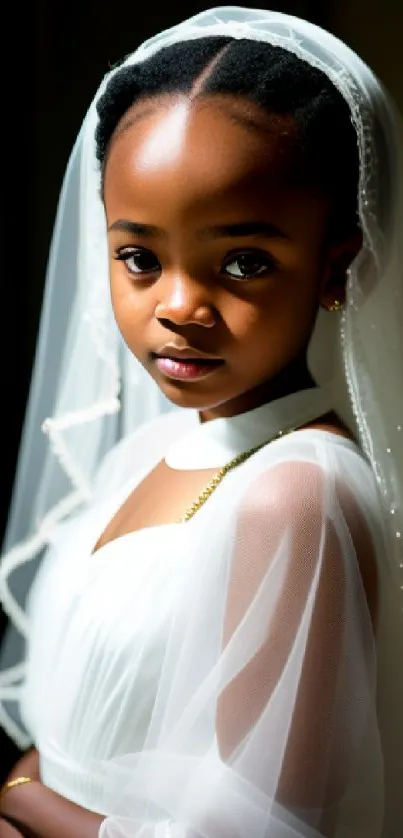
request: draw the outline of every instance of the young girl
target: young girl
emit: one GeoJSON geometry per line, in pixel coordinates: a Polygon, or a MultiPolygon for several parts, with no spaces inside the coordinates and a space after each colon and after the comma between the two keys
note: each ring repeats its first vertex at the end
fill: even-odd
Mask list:
{"type": "Polygon", "coordinates": [[[270,12],[228,7],[208,11],[148,41],[104,80],[85,121],[68,167],[52,248],[41,335],[12,517],[1,578],[4,605],[29,642],[26,666],[18,663],[18,647],[10,633],[4,651],[9,667],[2,677],[2,722],[26,752],[1,792],[2,835],[42,838],[394,838],[401,833],[398,646],[401,621],[398,600],[402,562],[402,396],[400,223],[403,197],[397,120],[392,104],[371,71],[345,45],[308,22],[270,12]],[[48,547],[25,603],[26,560],[39,555],[48,547]],[[19,519],[30,507],[36,526],[17,547],[19,519]],[[35,435],[45,413],[52,450],[38,449],[35,435]],[[27,505],[26,487],[36,500],[27,505]]]}

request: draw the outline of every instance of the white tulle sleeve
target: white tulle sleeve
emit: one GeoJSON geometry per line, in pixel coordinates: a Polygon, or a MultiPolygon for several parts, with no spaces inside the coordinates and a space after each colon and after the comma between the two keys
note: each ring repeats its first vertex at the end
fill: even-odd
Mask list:
{"type": "Polygon", "coordinates": [[[354,457],[346,458],[346,468],[333,469],[318,462],[278,461],[245,481],[228,481],[220,503],[233,503],[229,525],[208,512],[185,577],[172,621],[159,689],[145,749],[136,754],[126,754],[105,764],[105,811],[111,812],[100,827],[100,838],[328,838],[338,835],[341,821],[348,825],[342,835],[378,835],[382,813],[382,765],[375,706],[375,655],[372,624],[376,613],[375,535],[366,511],[374,501],[366,467],[352,468],[354,457]],[[356,799],[362,797],[361,821],[349,822],[350,800],[356,799]],[[191,565],[198,551],[205,564],[191,565]]]}
{"type": "Polygon", "coordinates": [[[136,469],[139,473],[144,469],[149,470],[160,460],[164,453],[167,445],[185,431],[191,422],[196,422],[196,418],[186,416],[185,412],[172,411],[163,414],[147,422],[121,439],[112,448],[103,458],[95,473],[92,500],[93,504],[107,500],[125,484],[129,479],[133,479],[133,463],[137,464],[136,469]]]}

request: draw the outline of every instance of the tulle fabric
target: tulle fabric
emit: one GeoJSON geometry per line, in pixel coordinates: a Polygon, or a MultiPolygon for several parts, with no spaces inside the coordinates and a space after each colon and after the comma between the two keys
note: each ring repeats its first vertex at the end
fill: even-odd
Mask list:
{"type": "Polygon", "coordinates": [[[376,678],[373,627],[376,605],[371,616],[360,567],[383,561],[383,527],[374,475],[354,444],[319,431],[300,431],[265,448],[227,477],[206,504],[189,523],[152,527],[117,538],[90,556],[91,549],[107,521],[163,450],[168,440],[185,429],[172,418],[161,419],[140,434],[126,440],[106,462],[98,480],[98,503],[76,521],[60,526],[30,596],[33,632],[23,707],[25,721],[40,751],[43,782],[68,798],[105,815],[99,838],[259,838],[380,837],[384,806],[383,761],[376,712],[376,678]],[[124,463],[140,462],[138,473],[125,481],[124,463]],[[114,495],[105,498],[105,484],[114,495]]]}

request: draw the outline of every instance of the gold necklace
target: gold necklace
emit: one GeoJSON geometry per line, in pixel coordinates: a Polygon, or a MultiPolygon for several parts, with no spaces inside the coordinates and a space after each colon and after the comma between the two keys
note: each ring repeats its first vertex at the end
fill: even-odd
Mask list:
{"type": "Polygon", "coordinates": [[[235,457],[230,461],[219,469],[206,486],[195,501],[191,504],[183,515],[178,519],[177,523],[183,523],[190,520],[206,502],[217,488],[227,473],[235,468],[244,462],[260,449],[274,441],[296,430],[294,426],[287,429],[281,430],[271,438],[260,444],[251,448],[235,457]]]}

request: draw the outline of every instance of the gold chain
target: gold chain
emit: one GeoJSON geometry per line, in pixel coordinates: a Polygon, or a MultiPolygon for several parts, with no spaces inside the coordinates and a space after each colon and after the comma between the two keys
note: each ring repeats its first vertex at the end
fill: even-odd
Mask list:
{"type": "Polygon", "coordinates": [[[270,443],[296,430],[295,426],[291,428],[279,431],[275,436],[256,446],[238,455],[218,470],[195,501],[188,508],[184,514],[178,519],[177,523],[183,523],[190,520],[206,502],[217,488],[227,473],[243,463],[259,450],[270,443]]]}

